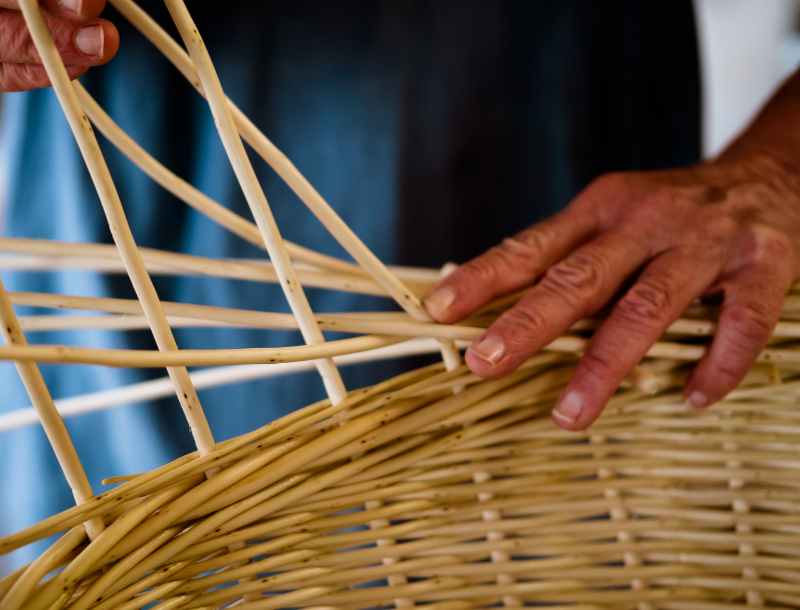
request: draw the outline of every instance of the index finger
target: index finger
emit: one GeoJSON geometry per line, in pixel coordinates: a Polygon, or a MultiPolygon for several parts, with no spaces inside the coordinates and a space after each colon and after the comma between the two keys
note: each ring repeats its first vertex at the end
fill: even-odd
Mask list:
{"type": "Polygon", "coordinates": [[[443,323],[452,323],[464,318],[495,298],[532,284],[537,279],[551,266],[593,236],[598,227],[593,215],[571,206],[561,212],[525,230],[465,264],[459,266],[431,289],[423,301],[430,315],[437,321],[443,323]]]}
{"type": "MultiPolygon", "coordinates": [[[[83,21],[96,18],[101,14],[106,4],[106,0],[40,0],[40,4],[44,12],[52,16],[75,20],[83,21]]],[[[0,8],[19,10],[19,4],[18,0],[0,0],[0,8]]]]}
{"type": "Polygon", "coordinates": [[[604,233],[579,248],[549,269],[540,282],[512,308],[505,312],[489,327],[484,335],[470,346],[466,355],[466,361],[472,371],[483,378],[495,379],[510,373],[537,351],[560,335],[579,319],[593,313],[606,304],[646,259],[649,253],[649,242],[640,233],[620,230],[609,233],[604,233]]]}

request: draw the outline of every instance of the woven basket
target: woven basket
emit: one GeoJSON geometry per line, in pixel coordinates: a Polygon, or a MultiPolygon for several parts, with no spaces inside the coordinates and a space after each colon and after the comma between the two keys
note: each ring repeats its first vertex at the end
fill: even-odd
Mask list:
{"type": "Polygon", "coordinates": [[[5,342],[0,358],[15,361],[79,504],[1,541],[0,554],[62,532],[63,536],[35,561],[0,580],[0,609],[244,608],[374,608],[422,605],[443,610],[504,605],[552,608],[726,609],[743,607],[800,608],[800,416],[797,411],[800,322],[800,293],[790,292],[772,342],[738,389],[710,410],[692,411],[684,405],[679,388],[715,331],[715,308],[698,304],[675,322],[613,397],[600,419],[585,433],[566,432],[553,424],[549,414],[599,318],[584,320],[513,373],[495,382],[476,378],[459,360],[456,341],[471,341],[520,295],[493,303],[459,326],[432,325],[417,296],[439,276],[433,270],[390,270],[378,262],[277,149],[223,97],[210,62],[182,0],[166,0],[192,59],[129,0],[111,2],[165,53],[209,101],[259,226],[231,214],[159,165],[118,129],[77,83],[69,83],[35,0],[20,0],[27,22],[92,173],[119,247],[3,239],[2,250],[26,254],[47,267],[63,257],[106,271],[125,266],[141,301],[7,294],[0,283],[0,314],[5,342]],[[198,443],[198,451],[150,472],[106,481],[122,485],[94,496],[36,363],[65,362],[167,368],[198,443]],[[268,247],[272,264],[212,260],[135,248],[84,112],[105,135],[163,186],[247,240],[268,247]],[[214,444],[185,366],[309,362],[322,373],[330,397],[238,438],[214,444]],[[286,287],[295,316],[158,302],[144,263],[169,270],[274,280],[286,287]],[[362,266],[356,266],[282,242],[247,161],[241,158],[239,132],[270,163],[362,266]],[[27,345],[11,303],[102,311],[102,317],[25,320],[28,329],[88,323],[109,328],[152,327],[160,351],[142,352],[27,345]],[[169,327],[188,322],[302,329],[307,345],[277,349],[178,351],[169,327]],[[388,357],[405,353],[404,340],[426,336],[445,361],[358,391],[344,391],[333,357],[388,357]],[[353,290],[393,297],[406,312],[313,316],[300,285],[353,290]],[[361,336],[325,343],[320,330],[344,330],[361,336]],[[295,272],[289,257],[306,265],[295,272]]]}

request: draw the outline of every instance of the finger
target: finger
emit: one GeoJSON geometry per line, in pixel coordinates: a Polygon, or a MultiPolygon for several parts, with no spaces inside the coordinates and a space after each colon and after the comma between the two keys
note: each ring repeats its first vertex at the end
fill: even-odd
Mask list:
{"type": "Polygon", "coordinates": [[[501,316],[482,337],[467,349],[466,361],[472,371],[484,378],[498,378],[512,371],[533,354],[560,335],[577,320],[595,311],[607,303],[629,277],[643,264],[649,253],[648,241],[639,233],[618,231],[611,233],[605,233],[577,250],[550,268],[538,284],[516,305],[501,316]]]}
{"type": "Polygon", "coordinates": [[[593,336],[573,375],[553,411],[553,418],[560,427],[571,430],[579,430],[588,426],[596,419],[627,373],[637,365],[671,322],[679,316],[718,276],[722,257],[704,258],[700,252],[672,250],[665,253],[650,262],[624,296],[617,302],[608,318],[593,336]]]}
{"type": "Polygon", "coordinates": [[[505,240],[482,255],[458,267],[429,291],[423,302],[432,317],[441,323],[451,323],[460,320],[495,298],[531,284],[549,267],[592,236],[596,229],[596,224],[590,214],[578,213],[577,207],[569,207],[558,214],[521,232],[514,237],[505,240]]]}
{"type": "MultiPolygon", "coordinates": [[[[0,63],[0,91],[13,92],[26,91],[38,88],[42,88],[51,86],[49,78],[43,66],[34,64],[24,64],[0,63]]],[[[67,72],[71,80],[79,77],[88,70],[88,66],[66,66],[67,72]]]]}
{"type": "Polygon", "coordinates": [[[765,347],[780,316],[784,298],[791,282],[790,277],[774,278],[779,270],[751,267],[738,273],[726,283],[718,324],[717,331],[707,354],[698,364],[685,385],[683,394],[689,404],[696,408],[705,407],[721,399],[738,385],[755,362],[759,354],[765,347]]]}
{"type": "Polygon", "coordinates": [[[796,273],[792,267],[793,249],[791,241],[782,231],[762,225],[752,225],[738,237],[727,268],[723,270],[723,280],[720,284],[723,294],[723,298],[717,330],[707,355],[700,361],[684,387],[684,396],[690,404],[698,408],[706,406],[722,398],[740,382],[765,346],[780,316],[784,297],[796,273]]]}
{"type": "MultiPolygon", "coordinates": [[[[40,0],[40,5],[45,13],[54,16],[81,21],[93,19],[99,16],[102,12],[106,4],[105,0],[40,0]]],[[[0,8],[19,10],[19,0],[0,0],[0,8]]]]}
{"type": "MultiPolygon", "coordinates": [[[[119,39],[116,28],[107,20],[97,19],[86,22],[71,21],[63,19],[47,18],[47,22],[59,53],[66,65],[99,65],[110,60],[117,51],[119,39]]],[[[0,62],[21,63],[40,63],[39,56],[21,13],[13,10],[0,10],[0,62]]]]}

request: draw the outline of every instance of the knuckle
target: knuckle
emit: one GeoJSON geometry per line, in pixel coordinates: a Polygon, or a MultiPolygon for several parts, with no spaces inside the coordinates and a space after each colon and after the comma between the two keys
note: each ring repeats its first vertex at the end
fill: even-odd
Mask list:
{"type": "Polygon", "coordinates": [[[671,290],[663,283],[652,280],[640,280],[620,299],[616,307],[616,311],[625,321],[635,324],[662,322],[669,316],[672,308],[671,290]]]}
{"type": "Polygon", "coordinates": [[[581,366],[584,371],[595,378],[606,382],[614,380],[621,376],[622,363],[618,357],[614,356],[613,352],[609,350],[602,350],[597,347],[592,347],[585,352],[581,359],[581,366]]]}
{"type": "Polygon", "coordinates": [[[736,386],[744,376],[767,341],[777,320],[766,307],[756,302],[737,304],[725,310],[721,318],[721,333],[715,341],[720,343],[714,347],[710,366],[715,384],[728,390],[736,386]]]}
{"type": "Polygon", "coordinates": [[[31,36],[21,17],[18,15],[11,16],[7,13],[3,15],[2,26],[0,32],[3,42],[2,54],[7,61],[39,61],[39,55],[31,36]]]}
{"type": "Polygon", "coordinates": [[[674,235],[676,230],[685,231],[685,219],[691,205],[683,193],[676,191],[675,187],[664,185],[657,185],[642,193],[641,197],[631,215],[641,224],[645,224],[652,227],[661,227],[669,235],[674,235]]]}
{"type": "Polygon", "coordinates": [[[771,229],[768,234],[768,238],[766,241],[765,253],[769,259],[784,261],[789,261],[793,253],[793,246],[791,238],[782,231],[771,229]]]}
{"type": "Polygon", "coordinates": [[[747,228],[743,238],[744,254],[747,263],[767,263],[771,265],[777,263],[790,260],[793,251],[791,239],[783,232],[777,229],[763,225],[752,225],[747,228]]]}
{"type": "Polygon", "coordinates": [[[714,340],[709,366],[714,383],[722,389],[721,395],[735,387],[744,377],[757,358],[758,354],[766,345],[779,317],[781,299],[778,300],[777,310],[768,300],[762,301],[753,299],[738,301],[725,307],[720,317],[720,332],[714,340]]]}
{"type": "Polygon", "coordinates": [[[487,253],[460,266],[457,271],[461,277],[466,277],[468,282],[475,285],[484,286],[492,286],[502,274],[507,265],[502,256],[498,256],[493,247],[487,253]]]}
{"type": "Polygon", "coordinates": [[[566,292],[574,297],[588,299],[600,290],[603,278],[606,274],[606,264],[604,260],[597,256],[588,252],[577,252],[549,268],[542,282],[542,287],[557,292],[566,292]]]}
{"type": "Polygon", "coordinates": [[[746,303],[741,303],[733,306],[725,312],[726,324],[738,335],[742,338],[751,341],[765,341],[772,332],[778,319],[778,314],[769,310],[764,304],[755,301],[746,303]]]}
{"type": "Polygon", "coordinates": [[[698,228],[702,231],[702,237],[715,242],[726,242],[732,239],[738,229],[738,224],[735,219],[726,214],[716,213],[705,214],[698,224],[698,228]]]}
{"type": "Polygon", "coordinates": [[[592,180],[586,188],[586,192],[591,194],[602,193],[615,192],[622,188],[626,187],[629,183],[631,174],[623,172],[610,172],[601,175],[592,180]]]}
{"type": "Polygon", "coordinates": [[[712,365],[713,373],[715,384],[722,388],[724,393],[728,390],[735,387],[740,382],[747,372],[750,366],[742,362],[737,362],[730,358],[722,358],[714,361],[712,365]]]}
{"type": "Polygon", "coordinates": [[[705,250],[723,248],[732,241],[739,229],[739,223],[728,214],[723,212],[716,208],[700,208],[694,211],[694,220],[691,232],[692,241],[705,244],[705,250]]]}
{"type": "Polygon", "coordinates": [[[467,277],[469,281],[484,286],[495,286],[499,280],[507,278],[510,273],[517,277],[521,276],[527,278],[527,282],[533,281],[540,272],[541,258],[546,238],[541,231],[531,229],[513,238],[508,238],[482,255],[460,266],[457,272],[463,277],[467,277]]]}
{"type": "Polygon", "coordinates": [[[27,90],[45,87],[50,85],[49,79],[43,66],[39,65],[24,64],[19,67],[17,81],[19,84],[19,90],[27,90]]]}
{"type": "Polygon", "coordinates": [[[503,314],[500,319],[504,327],[512,330],[510,335],[516,341],[523,342],[527,342],[530,337],[537,334],[539,330],[547,327],[547,321],[541,311],[535,307],[517,305],[503,314]]]}
{"type": "Polygon", "coordinates": [[[642,206],[661,207],[667,206],[671,208],[679,199],[676,195],[674,189],[669,186],[661,185],[655,185],[642,196],[642,206]]]}
{"type": "MultiPolygon", "coordinates": [[[[48,18],[48,25],[54,40],[63,59],[65,55],[70,56],[74,55],[74,50],[75,46],[74,37],[78,30],[74,22],[65,19],[57,18],[48,18]]],[[[80,25],[90,25],[86,21],[80,25]]]]}
{"type": "Polygon", "coordinates": [[[633,193],[633,187],[636,180],[636,175],[632,173],[615,172],[602,175],[594,179],[569,205],[583,214],[588,214],[595,218],[601,226],[606,226],[621,214],[625,213],[626,206],[620,206],[619,202],[629,200],[633,193]]]}
{"type": "Polygon", "coordinates": [[[552,239],[550,235],[535,225],[519,233],[512,238],[504,240],[500,247],[509,254],[520,255],[538,259],[549,250],[552,239]]]}
{"type": "Polygon", "coordinates": [[[725,388],[730,388],[734,387],[740,382],[747,372],[748,367],[738,367],[731,363],[729,359],[725,359],[714,363],[714,373],[717,384],[725,388]]]}
{"type": "Polygon", "coordinates": [[[9,92],[16,92],[25,91],[42,87],[48,84],[42,66],[35,66],[28,64],[16,64],[2,63],[0,66],[0,83],[2,83],[2,91],[9,92]]]}

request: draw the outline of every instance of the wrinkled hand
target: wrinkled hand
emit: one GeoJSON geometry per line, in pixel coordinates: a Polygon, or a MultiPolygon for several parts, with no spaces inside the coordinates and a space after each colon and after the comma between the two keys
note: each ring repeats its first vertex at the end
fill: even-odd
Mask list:
{"type": "MultiPolygon", "coordinates": [[[[118,49],[119,39],[117,30],[109,21],[97,18],[104,8],[105,0],[41,0],[41,4],[57,47],[67,67],[67,71],[71,79],[79,77],[90,67],[105,63],[111,59],[118,49]]],[[[16,0],[0,0],[0,92],[22,91],[50,86],[50,82],[41,63],[16,0]]]]}
{"type": "Polygon", "coordinates": [[[625,375],[639,362],[665,329],[699,296],[720,295],[722,300],[718,329],[708,352],[685,384],[684,396],[694,408],[709,405],[736,387],[765,345],[780,315],[783,298],[793,280],[800,278],[800,186],[793,174],[771,159],[758,156],[755,161],[716,162],[682,170],[606,175],[594,181],[561,213],[524,231],[460,267],[433,288],[424,303],[437,322],[454,323],[495,298],[538,282],[515,307],[503,314],[467,352],[467,365],[479,376],[493,379],[507,374],[581,318],[594,313],[621,294],[603,325],[594,335],[552,414],[560,427],[578,431],[594,421],[625,375]]]}

